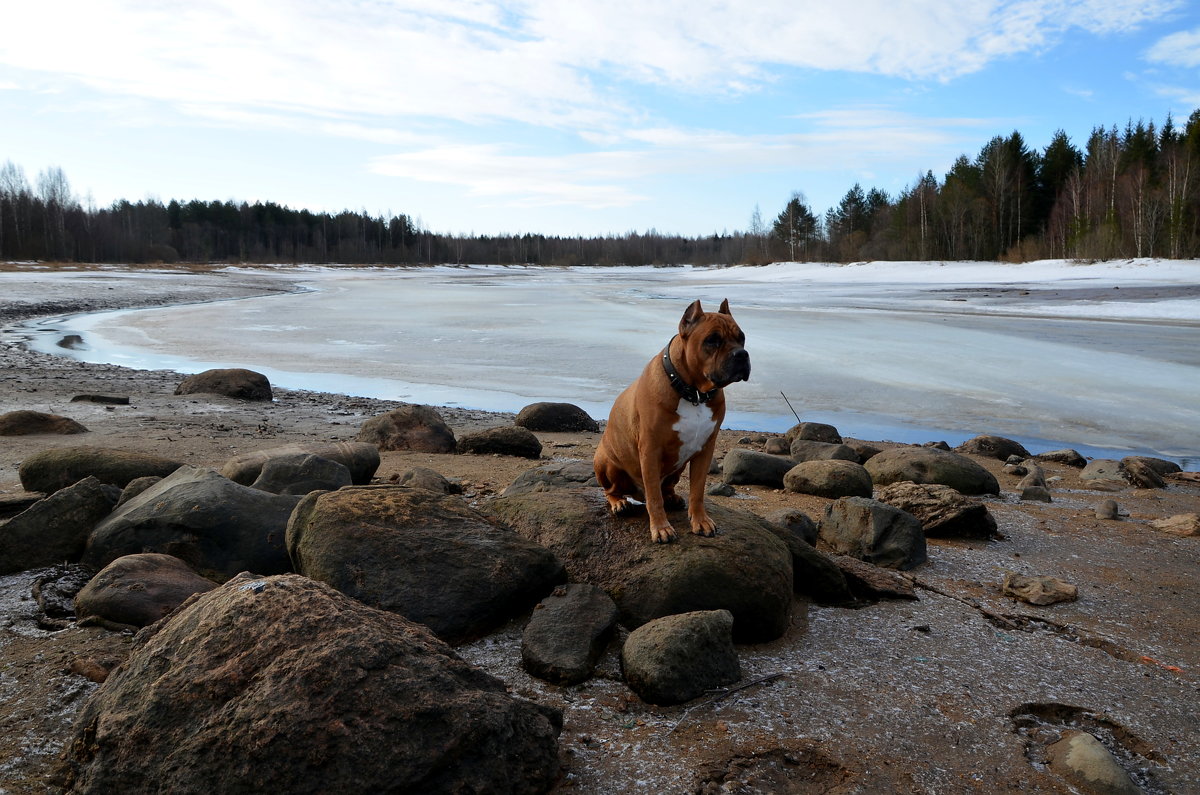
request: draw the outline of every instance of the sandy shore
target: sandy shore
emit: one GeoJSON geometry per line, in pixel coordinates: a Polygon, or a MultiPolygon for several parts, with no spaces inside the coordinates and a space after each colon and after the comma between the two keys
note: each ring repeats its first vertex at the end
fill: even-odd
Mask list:
{"type": "MultiPolygon", "coordinates": [[[[1200,509],[1200,486],[1174,482],[1167,490],[1098,492],[1068,468],[1050,465],[1054,503],[1020,503],[999,462],[976,459],[997,474],[1005,494],[988,502],[1005,538],[990,542],[930,541],[929,562],[912,572],[921,600],[881,603],[857,611],[796,603],[793,630],[771,645],[740,648],[745,679],[782,672],[780,679],[694,711],[643,705],[620,682],[614,648],[605,660],[602,676],[580,687],[558,688],[531,678],[520,669],[520,620],[489,638],[461,647],[458,653],[507,682],[515,694],[565,709],[563,792],[691,792],[707,781],[743,781],[741,792],[802,791],[803,781],[819,781],[834,792],[1065,792],[1038,755],[1050,736],[1071,725],[1091,731],[1108,744],[1148,792],[1200,792],[1200,749],[1194,741],[1200,688],[1200,644],[1194,626],[1200,602],[1200,539],[1172,537],[1150,528],[1150,520],[1200,509]],[[1080,601],[1043,608],[1014,603],[998,592],[1005,571],[1058,576],[1080,587],[1080,601]],[[1116,498],[1127,518],[1115,523],[1095,519],[1094,504],[1116,498]],[[1009,617],[1009,625],[988,620],[987,613],[1009,617]]],[[[77,436],[6,437],[0,445],[0,498],[21,495],[16,468],[26,455],[46,447],[85,444],[156,452],[200,465],[218,465],[233,454],[300,441],[351,440],[364,420],[398,404],[339,395],[278,389],[273,403],[254,405],[208,396],[173,396],[179,373],[133,370],[29,352],[13,334],[0,335],[0,413],[28,408],[71,416],[90,430],[77,436]],[[127,407],[69,402],[86,392],[129,396],[127,407]]],[[[40,629],[28,591],[36,572],[0,578],[0,703],[0,792],[51,792],[44,779],[72,718],[94,685],[70,670],[81,659],[121,659],[129,637],[99,629],[40,629]]],[[[280,288],[280,281],[242,272],[198,273],[195,280],[155,279],[86,278],[50,297],[31,290],[0,292],[0,327],[30,317],[257,294],[280,288]]],[[[378,476],[383,481],[419,463],[462,481],[468,499],[481,505],[530,465],[528,460],[385,452],[378,476]]],[[[741,486],[730,502],[762,514],[790,505],[819,518],[827,500],[741,486]]],[[[546,457],[590,460],[597,435],[541,434],[546,457]]],[[[457,432],[512,422],[511,415],[448,409],[442,415],[457,432]]],[[[720,451],[747,445],[742,432],[724,431],[720,451]]]]}

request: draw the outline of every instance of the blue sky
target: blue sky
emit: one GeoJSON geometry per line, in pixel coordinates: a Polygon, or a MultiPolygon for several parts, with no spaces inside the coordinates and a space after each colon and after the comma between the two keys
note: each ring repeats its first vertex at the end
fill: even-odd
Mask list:
{"type": "Polygon", "coordinates": [[[1200,7],[1180,0],[759,0],[749,3],[666,0],[336,0],[164,0],[151,4],[130,0],[5,2],[0,50],[0,157],[24,168],[31,184],[44,167],[62,167],[79,197],[102,207],[119,198],[271,200],[298,208],[411,214],[433,231],[463,233],[617,234],[650,229],[693,236],[747,228],[756,205],[768,223],[797,190],[821,213],[857,182],[896,194],[929,168],[940,178],[960,153],[973,157],[992,136],[1019,130],[1039,150],[1060,127],[1081,147],[1093,126],[1175,117],[1181,124],[1200,103],[1200,7]]]}

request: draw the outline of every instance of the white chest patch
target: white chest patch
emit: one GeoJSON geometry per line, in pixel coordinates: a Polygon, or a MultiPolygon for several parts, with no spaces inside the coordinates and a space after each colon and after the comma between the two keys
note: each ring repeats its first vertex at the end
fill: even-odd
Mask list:
{"type": "Polygon", "coordinates": [[[677,435],[681,444],[676,468],[680,468],[701,449],[716,429],[716,425],[711,408],[705,404],[694,405],[685,401],[680,401],[678,409],[679,420],[672,426],[677,435]]]}

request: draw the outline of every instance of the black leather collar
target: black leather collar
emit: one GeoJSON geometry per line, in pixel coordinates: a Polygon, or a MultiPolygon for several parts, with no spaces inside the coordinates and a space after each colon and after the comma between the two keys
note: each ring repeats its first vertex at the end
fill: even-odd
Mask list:
{"type": "Polygon", "coordinates": [[[701,392],[682,378],[674,366],[670,358],[670,346],[674,339],[674,337],[663,350],[661,359],[664,371],[671,385],[681,397],[694,405],[698,405],[709,402],[720,392],[720,387],[706,392],[701,392]]]}

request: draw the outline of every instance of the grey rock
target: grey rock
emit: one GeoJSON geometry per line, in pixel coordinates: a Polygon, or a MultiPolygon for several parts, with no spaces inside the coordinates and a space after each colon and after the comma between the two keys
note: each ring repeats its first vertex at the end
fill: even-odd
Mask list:
{"type": "Polygon", "coordinates": [[[296,453],[289,456],[272,457],[265,462],[258,477],[249,487],[272,493],[302,496],[314,490],[333,490],[353,484],[350,472],[342,463],[315,455],[303,453],[296,453]]]}
{"type": "Polygon", "coordinates": [[[151,624],[169,614],[193,594],[206,592],[217,587],[216,583],[202,577],[176,557],[157,553],[139,553],[118,558],[99,572],[79,592],[75,600],[75,614],[81,620],[94,616],[111,623],[142,627],[151,624]]]}
{"type": "Polygon", "coordinates": [[[229,368],[227,369],[211,369],[185,378],[176,388],[175,395],[205,394],[216,394],[237,399],[251,401],[273,401],[272,387],[266,376],[260,373],[242,368],[229,368]]]}
{"type": "Polygon", "coordinates": [[[599,424],[580,407],[570,403],[539,402],[525,406],[519,413],[514,424],[532,431],[553,432],[570,432],[574,431],[599,432],[599,424]]]}
{"type": "Polygon", "coordinates": [[[130,481],[121,491],[121,495],[118,502],[117,508],[123,505],[163,479],[161,476],[143,476],[130,481]]]}
{"type": "Polygon", "coordinates": [[[723,481],[732,485],[759,485],[771,488],[783,488],[783,476],[795,463],[789,459],[762,452],[742,449],[732,449],[724,456],[721,463],[721,473],[723,481]]]}
{"type": "Polygon", "coordinates": [[[1098,504],[1095,509],[1097,519],[1106,520],[1117,520],[1120,518],[1118,502],[1111,500],[1105,500],[1098,504]]]}
{"type": "Polygon", "coordinates": [[[69,435],[83,433],[89,431],[83,425],[72,419],[59,415],[29,410],[19,410],[0,414],[0,436],[37,435],[69,435]]]}
{"type": "Polygon", "coordinates": [[[275,459],[290,459],[298,454],[315,456],[337,462],[348,469],[354,485],[365,485],[370,483],[380,464],[379,448],[370,442],[296,443],[240,454],[226,461],[220,469],[220,474],[241,485],[250,486],[259,478],[265,465],[275,459]]]}
{"type": "Polygon", "coordinates": [[[804,595],[821,604],[834,605],[845,605],[853,602],[855,598],[847,578],[831,558],[820,551],[794,531],[774,523],[768,523],[768,527],[787,547],[792,557],[793,589],[795,593],[804,595]]]}
{"type": "Polygon", "coordinates": [[[20,481],[25,491],[50,493],[73,484],[89,476],[95,476],[99,481],[123,488],[132,480],[145,476],[167,476],[181,466],[180,462],[148,454],[89,446],[74,446],[42,450],[26,457],[19,468],[20,481]]]}
{"type": "Polygon", "coordinates": [[[287,548],[297,572],[330,585],[340,591],[371,606],[399,614],[430,627],[440,637],[454,643],[476,638],[531,607],[566,578],[561,564],[550,551],[507,530],[471,508],[462,499],[422,489],[388,485],[345,488],[335,492],[310,494],[298,505],[287,526],[287,548]]]}
{"type": "Polygon", "coordinates": [[[1034,501],[1046,503],[1052,502],[1052,496],[1049,490],[1046,486],[1037,485],[1021,487],[1020,496],[1020,500],[1025,501],[1034,501]]]}
{"type": "Polygon", "coordinates": [[[1003,437],[991,435],[980,435],[968,440],[954,449],[958,452],[964,454],[970,454],[993,458],[1003,461],[1012,456],[1017,456],[1023,459],[1031,458],[1031,454],[1019,443],[1013,440],[1003,437]]]}
{"type": "Polygon", "coordinates": [[[377,792],[545,793],[558,779],[561,711],[509,696],[503,683],[460,659],[419,624],[363,605],[318,582],[294,575],[259,578],[243,574],[220,588],[192,598],[170,618],[138,633],[130,656],[87,701],[67,742],[58,778],[66,792],[284,793],[377,792]]]}
{"type": "Polygon", "coordinates": [[[836,554],[847,555],[879,566],[904,570],[913,568],[926,561],[926,544],[920,521],[905,511],[875,500],[859,497],[844,497],[828,505],[819,527],[820,538],[836,554]]]}
{"type": "Polygon", "coordinates": [[[524,669],[532,675],[559,685],[572,685],[589,679],[612,634],[619,614],[615,603],[602,589],[588,584],[577,583],[559,587],[535,608],[522,636],[521,656],[524,669]]]}
{"type": "Polygon", "coordinates": [[[864,463],[876,455],[882,452],[882,448],[876,446],[864,441],[849,439],[844,441],[844,444],[852,449],[858,457],[859,463],[864,463]]]}
{"type": "Polygon", "coordinates": [[[965,456],[932,448],[918,447],[906,447],[887,450],[871,458],[865,465],[876,486],[882,486],[901,481],[947,485],[965,494],[975,495],[986,494],[999,495],[999,485],[995,477],[980,465],[965,456]]]}
{"type": "Polygon", "coordinates": [[[634,630],[625,641],[621,656],[622,666],[627,684],[645,702],[660,705],[673,705],[692,700],[712,689],[735,683],[741,677],[740,664],[733,644],[732,631],[734,620],[732,614],[724,610],[692,612],[656,619],[634,630]]]}
{"type": "Polygon", "coordinates": [[[372,444],[382,451],[408,450],[433,453],[452,453],[457,448],[454,433],[434,408],[421,405],[406,405],[365,421],[356,437],[356,441],[372,444]]]}
{"type": "Polygon", "coordinates": [[[415,467],[402,473],[396,481],[397,485],[424,489],[441,494],[450,494],[455,493],[455,486],[437,471],[426,467],[415,467]]]}
{"type": "Polygon", "coordinates": [[[790,454],[790,445],[785,438],[779,437],[769,437],[764,444],[763,451],[769,454],[786,456],[790,454]]]}
{"type": "Polygon", "coordinates": [[[120,493],[115,487],[102,483],[94,477],[88,477],[75,484],[57,491],[0,526],[0,575],[71,561],[78,561],[84,551],[89,534],[116,506],[120,493]]]}
{"type": "Polygon", "coordinates": [[[49,619],[73,619],[75,615],[74,597],[95,575],[95,570],[82,564],[57,564],[36,578],[32,587],[32,595],[37,602],[42,615],[49,619]]]}
{"type": "Polygon", "coordinates": [[[489,455],[505,455],[535,459],[541,456],[542,446],[535,434],[526,428],[515,426],[503,426],[467,434],[458,439],[457,450],[460,454],[489,455]]]}
{"type": "Polygon", "coordinates": [[[736,618],[735,632],[742,642],[762,642],[780,637],[789,626],[793,594],[792,556],[770,523],[745,510],[717,503],[706,506],[718,529],[715,537],[704,537],[682,530],[689,525],[684,510],[667,512],[679,533],[673,544],[657,544],[651,540],[644,511],[613,517],[598,489],[557,489],[545,492],[501,497],[487,503],[486,510],[527,538],[552,550],[565,567],[572,581],[592,583],[604,589],[617,602],[623,624],[631,628],[662,616],[698,610],[729,609],[736,618]]]}
{"type": "Polygon", "coordinates": [[[709,496],[731,497],[736,495],[736,488],[730,484],[723,482],[718,482],[708,487],[705,493],[709,496]]]}
{"type": "Polygon", "coordinates": [[[798,463],[807,461],[826,460],[844,460],[859,463],[859,456],[857,452],[847,445],[801,439],[797,439],[791,443],[788,453],[794,462],[798,463]]]}
{"type": "Polygon", "coordinates": [[[818,533],[817,524],[803,511],[793,508],[782,508],[764,517],[773,524],[789,531],[811,546],[816,544],[818,533]]]}
{"type": "Polygon", "coordinates": [[[1079,453],[1073,449],[1061,449],[1063,450],[1050,451],[1042,453],[1036,455],[1035,458],[1046,461],[1062,464],[1076,468],[1084,468],[1087,464],[1087,460],[1079,453]]]}
{"type": "Polygon", "coordinates": [[[872,497],[873,489],[870,473],[861,465],[847,460],[833,459],[829,460],[815,460],[798,463],[784,475],[784,487],[787,491],[835,499],[840,497],[853,496],[872,497]]]}
{"type": "Polygon", "coordinates": [[[270,575],[291,570],[284,546],[284,531],[289,517],[300,497],[277,495],[237,484],[211,470],[186,465],[129,501],[96,526],[89,539],[82,561],[99,569],[122,556],[144,552],[157,552],[177,556],[207,579],[222,582],[244,569],[270,575]]]}
{"type": "Polygon", "coordinates": [[[790,445],[796,440],[806,440],[837,444],[843,444],[843,438],[834,426],[828,424],[813,422],[801,422],[788,430],[785,435],[790,445]]]}
{"type": "Polygon", "coordinates": [[[1124,482],[1125,478],[1118,461],[1109,459],[1095,459],[1087,463],[1080,473],[1079,477],[1084,480],[1111,480],[1124,482]]]}

